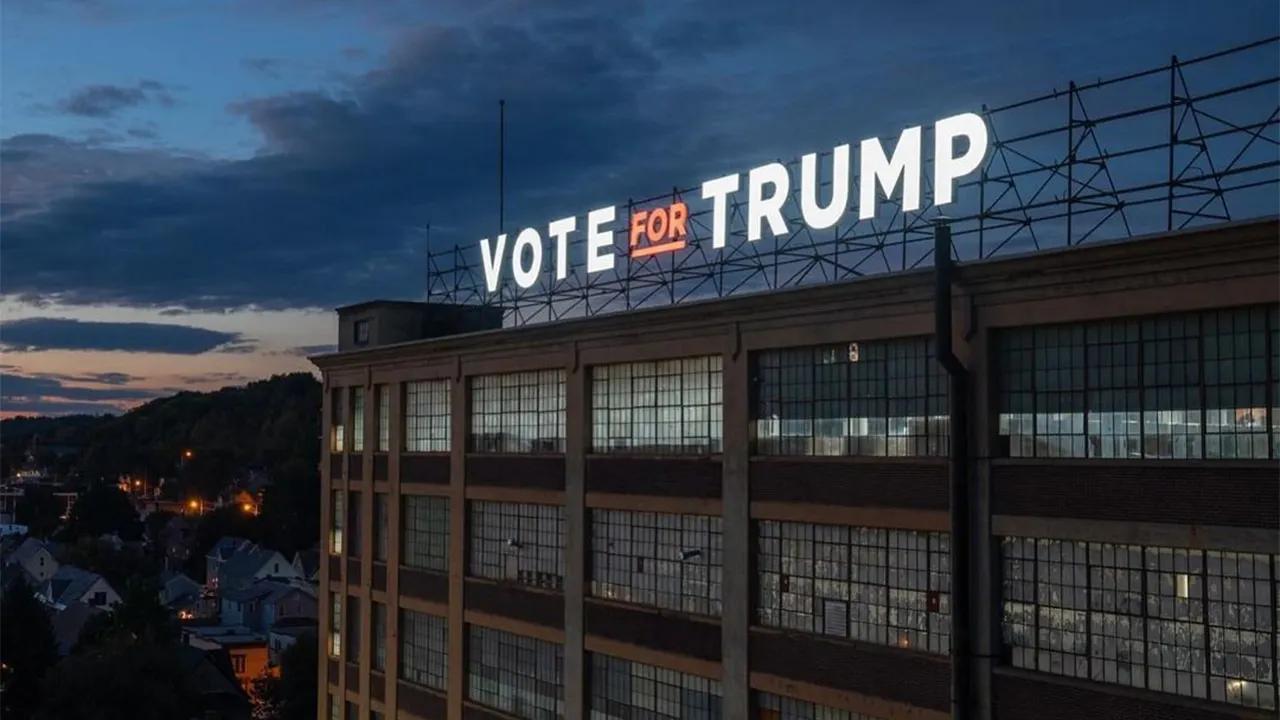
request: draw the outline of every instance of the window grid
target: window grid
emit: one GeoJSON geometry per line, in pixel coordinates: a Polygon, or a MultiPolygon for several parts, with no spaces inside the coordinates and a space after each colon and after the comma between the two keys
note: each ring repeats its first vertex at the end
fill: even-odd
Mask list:
{"type": "Polygon", "coordinates": [[[565,437],[565,374],[563,368],[493,375],[471,377],[472,406],[471,421],[471,448],[477,452],[516,453],[563,453],[565,437]]]}
{"type": "Polygon", "coordinates": [[[405,495],[402,499],[402,540],[401,563],[407,567],[442,572],[448,571],[448,554],[450,526],[448,497],[405,495]]]}
{"type": "Polygon", "coordinates": [[[448,627],[446,618],[401,608],[400,613],[400,636],[401,640],[400,679],[422,686],[442,691],[447,690],[448,664],[448,627]]]}
{"type": "Polygon", "coordinates": [[[381,452],[388,452],[390,445],[390,385],[383,384],[375,386],[377,410],[377,444],[376,451],[381,452]]]}
{"type": "Polygon", "coordinates": [[[1280,590],[1275,571],[1280,555],[1045,539],[1009,537],[1001,540],[1003,579],[1003,636],[1013,666],[1271,710],[1277,707],[1276,652],[1276,595],[1280,590]]]}
{"type": "Polygon", "coordinates": [[[564,714],[563,689],[563,648],[559,644],[474,625],[468,625],[468,675],[467,690],[468,698],[483,705],[532,720],[551,720],[564,714]]]}
{"type": "Polygon", "coordinates": [[[722,357],[715,355],[681,359],[596,366],[592,370],[592,408],[593,422],[592,447],[594,452],[638,451],[676,453],[719,453],[722,449],[722,357]]]}
{"type": "Polygon", "coordinates": [[[404,401],[404,448],[406,452],[446,452],[450,450],[451,384],[449,380],[405,382],[404,401]]]}
{"type": "Polygon", "coordinates": [[[1185,458],[1262,458],[1280,456],[1280,443],[1276,441],[1280,363],[1277,307],[1270,306],[1067,325],[1019,328],[998,335],[999,434],[1008,439],[1010,457],[1185,458]]]}
{"type": "Polygon", "coordinates": [[[364,437],[365,387],[352,387],[351,392],[352,417],[351,448],[353,452],[362,452],[364,448],[364,437]]]}
{"type": "Polygon", "coordinates": [[[795,698],[757,691],[755,695],[756,701],[756,720],[883,720],[879,717],[822,705],[795,698]]]}
{"type": "Polygon", "coordinates": [[[330,592],[330,605],[331,609],[329,631],[329,654],[334,657],[340,657],[342,653],[342,594],[334,592],[330,592]]]}
{"type": "Polygon", "coordinates": [[[380,562],[387,561],[388,541],[388,499],[386,493],[375,493],[373,497],[374,502],[372,510],[373,536],[374,543],[373,552],[373,560],[380,562]]]}
{"type": "Polygon", "coordinates": [[[346,608],[347,612],[347,639],[346,643],[347,653],[346,661],[350,663],[359,663],[361,635],[360,597],[348,595],[346,608]]]}
{"type": "Polygon", "coordinates": [[[757,522],[758,601],[757,618],[764,625],[945,654],[950,648],[949,539],[942,533],[771,521],[757,522]]]}
{"type": "Polygon", "coordinates": [[[563,588],[565,527],[564,510],[562,506],[525,503],[474,501],[470,503],[469,542],[470,560],[469,573],[476,577],[512,581],[525,585],[559,590],[563,588]]]}
{"type": "Polygon", "coordinates": [[[386,614],[386,605],[378,602],[371,602],[371,666],[373,670],[381,672],[385,671],[386,661],[386,641],[387,637],[386,614]]]}
{"type": "Polygon", "coordinates": [[[1207,312],[1203,316],[1203,346],[1205,381],[1205,456],[1210,458],[1267,457],[1267,315],[1265,308],[1252,308],[1246,311],[1207,312]]]}
{"type": "Polygon", "coordinates": [[[705,615],[719,615],[721,611],[722,547],[721,518],[712,516],[595,509],[590,511],[591,543],[591,595],[598,597],[705,615]]]}
{"type": "Polygon", "coordinates": [[[595,720],[629,720],[641,718],[645,720],[719,720],[722,716],[722,689],[718,681],[691,674],[622,659],[599,653],[591,653],[590,680],[590,719],[595,720]]]}
{"type": "Polygon", "coordinates": [[[361,553],[361,492],[353,491],[348,494],[346,533],[345,542],[347,554],[358,559],[361,553]]]}
{"type": "Polygon", "coordinates": [[[344,493],[340,490],[332,490],[331,495],[330,534],[329,548],[330,554],[337,555],[343,554],[345,517],[344,504],[344,493]]]}
{"type": "Polygon", "coordinates": [[[343,388],[334,388],[331,392],[330,423],[330,448],[332,453],[345,453],[345,426],[343,394],[343,388]]]}
{"type": "Polygon", "coordinates": [[[792,455],[938,456],[947,454],[949,418],[946,375],[936,361],[932,340],[925,338],[907,339],[765,351],[755,354],[755,450],[761,454],[792,455]]]}

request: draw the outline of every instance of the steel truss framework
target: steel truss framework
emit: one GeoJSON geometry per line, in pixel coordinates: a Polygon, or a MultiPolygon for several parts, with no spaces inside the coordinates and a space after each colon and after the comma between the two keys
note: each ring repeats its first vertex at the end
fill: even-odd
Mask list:
{"type": "MultiPolygon", "coordinates": [[[[990,150],[979,172],[956,187],[955,202],[945,208],[958,261],[1117,239],[1223,221],[1276,214],[1280,172],[1280,76],[1276,73],[1280,36],[1210,54],[1088,84],[1069,83],[1068,89],[997,107],[981,107],[990,132],[990,150]]],[[[711,248],[711,210],[697,186],[619,205],[614,231],[625,237],[629,211],[685,200],[690,210],[686,250],[632,260],[617,242],[614,271],[587,276],[579,262],[558,282],[548,261],[538,282],[524,290],[507,281],[496,294],[487,294],[476,242],[428,253],[428,301],[502,305],[507,325],[521,325],[909,270],[932,265],[932,224],[940,214],[932,205],[931,173],[922,172],[922,209],[904,213],[897,199],[881,199],[875,219],[859,221],[855,210],[833,228],[813,232],[800,220],[797,159],[787,163],[793,179],[785,211],[789,233],[751,243],[746,241],[745,202],[729,201],[729,237],[724,249],[711,248]]],[[[569,258],[583,257],[583,232],[572,235],[569,258]]],[[[855,171],[848,197],[859,197],[855,171]]],[[[829,152],[818,177],[829,177],[829,152]]],[[[924,168],[933,167],[927,149],[924,168]]]]}

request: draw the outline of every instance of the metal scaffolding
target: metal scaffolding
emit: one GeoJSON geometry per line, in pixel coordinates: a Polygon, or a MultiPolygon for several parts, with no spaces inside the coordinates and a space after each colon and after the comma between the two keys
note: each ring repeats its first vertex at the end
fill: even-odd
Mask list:
{"type": "MultiPolygon", "coordinates": [[[[1275,215],[1280,204],[1280,36],[1187,60],[1175,58],[1160,67],[1059,90],[1020,102],[981,109],[990,133],[990,150],[978,174],[956,186],[955,201],[946,207],[956,261],[1120,239],[1230,220],[1275,215]]],[[[896,199],[881,200],[876,218],[859,221],[855,211],[830,230],[812,231],[799,218],[798,159],[786,164],[794,177],[784,211],[791,233],[755,242],[746,241],[745,202],[729,201],[729,238],[724,249],[711,249],[710,207],[696,186],[620,204],[615,232],[624,232],[630,210],[683,199],[689,205],[687,248],[680,252],[631,259],[617,242],[615,270],[587,276],[579,266],[558,282],[547,268],[533,286],[524,290],[508,283],[491,296],[486,290],[476,242],[428,253],[428,301],[501,305],[508,325],[521,325],[909,270],[932,265],[934,209],[929,174],[923,173],[922,209],[907,214],[896,199]]],[[[569,240],[571,258],[585,251],[581,232],[569,240]]],[[[850,198],[858,198],[857,176],[851,180],[850,198]]]]}

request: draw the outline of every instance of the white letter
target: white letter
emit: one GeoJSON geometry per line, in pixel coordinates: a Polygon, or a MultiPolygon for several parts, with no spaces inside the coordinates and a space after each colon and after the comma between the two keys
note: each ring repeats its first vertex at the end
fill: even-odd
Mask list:
{"type": "Polygon", "coordinates": [[[903,181],[902,208],[904,212],[919,210],[921,151],[921,128],[917,126],[906,129],[901,133],[891,161],[887,160],[878,139],[872,138],[861,141],[860,196],[859,219],[870,219],[874,217],[876,206],[876,180],[881,184],[887,198],[892,195],[900,177],[903,181]]]}
{"type": "Polygon", "coordinates": [[[982,117],[972,113],[965,113],[940,120],[935,127],[935,179],[934,183],[935,207],[953,202],[953,180],[964,176],[978,168],[987,153],[988,132],[982,117]],[[968,137],[968,148],[961,158],[953,157],[955,137],[968,137]]]}
{"type": "Polygon", "coordinates": [[[747,240],[751,242],[759,240],[762,234],[761,220],[767,218],[771,233],[776,236],[787,232],[786,223],[781,210],[789,191],[789,175],[785,166],[779,163],[772,163],[749,170],[748,191],[747,240]],[[774,193],[768,198],[763,197],[763,188],[766,183],[774,186],[774,193]]]}
{"type": "Polygon", "coordinates": [[[491,250],[489,240],[485,238],[481,240],[482,261],[488,292],[493,293],[497,291],[500,280],[501,262],[505,247],[507,236],[505,233],[497,236],[497,250],[491,250]]]}
{"type": "Polygon", "coordinates": [[[714,199],[713,208],[713,226],[712,248],[723,248],[726,242],[727,228],[727,195],[739,190],[739,175],[734,174],[707,181],[702,184],[702,199],[714,199]]]}
{"type": "Polygon", "coordinates": [[[845,212],[848,203],[850,147],[846,144],[835,147],[832,154],[832,183],[831,200],[825,208],[818,206],[818,194],[820,183],[817,176],[818,156],[814,153],[802,156],[801,201],[802,218],[810,228],[821,229],[833,226],[845,212]]]}
{"type": "Polygon", "coordinates": [[[542,255],[542,240],[535,228],[525,228],[519,233],[513,246],[511,262],[513,276],[518,286],[525,288],[532,287],[541,271],[542,255]],[[532,253],[531,265],[526,269],[523,265],[524,247],[529,247],[532,253]]]}
{"type": "Polygon", "coordinates": [[[589,274],[613,269],[615,255],[612,248],[614,239],[612,231],[602,231],[600,226],[614,221],[616,215],[614,205],[589,212],[587,218],[587,270],[589,274]],[[602,255],[600,251],[605,249],[609,250],[602,255]]]}
{"type": "Polygon", "coordinates": [[[561,281],[567,277],[567,234],[576,230],[576,217],[567,217],[550,223],[548,227],[548,234],[556,239],[556,278],[561,281]]]}

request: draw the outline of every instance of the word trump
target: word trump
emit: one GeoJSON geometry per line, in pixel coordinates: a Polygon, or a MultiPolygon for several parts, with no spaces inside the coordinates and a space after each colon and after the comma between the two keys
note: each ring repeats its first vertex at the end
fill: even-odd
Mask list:
{"type": "MultiPolygon", "coordinates": [[[[902,130],[890,155],[876,137],[859,142],[858,219],[875,218],[878,189],[888,199],[900,190],[902,211],[911,213],[921,208],[922,128],[917,126],[902,130]]],[[[980,115],[966,113],[939,120],[934,126],[933,183],[935,208],[954,201],[954,183],[980,168],[988,150],[988,129],[980,115]],[[964,151],[957,153],[957,140],[965,140],[964,151]]],[[[798,181],[800,217],[804,225],[816,231],[834,226],[850,208],[851,146],[843,143],[831,150],[829,193],[825,205],[819,197],[826,178],[820,178],[818,153],[802,155],[798,181]]],[[[774,161],[746,172],[745,203],[746,242],[757,242],[767,230],[774,237],[792,232],[782,210],[792,192],[792,177],[786,166],[774,161]]],[[[498,292],[505,260],[509,265],[511,276],[520,288],[530,288],[543,273],[544,239],[538,229],[530,227],[519,231],[509,249],[507,233],[479,241],[488,292],[498,292]]],[[[687,244],[689,211],[684,201],[666,207],[634,211],[629,219],[628,255],[634,259],[682,249],[687,244]]],[[[615,206],[588,211],[585,226],[585,271],[589,275],[614,269],[617,255],[612,225],[618,216],[615,206]]],[[[711,204],[711,248],[721,249],[727,244],[730,197],[744,190],[741,172],[702,182],[701,198],[711,204]]],[[[554,241],[556,281],[565,279],[569,272],[568,253],[569,235],[579,230],[576,216],[549,222],[545,234],[554,241]]]]}

